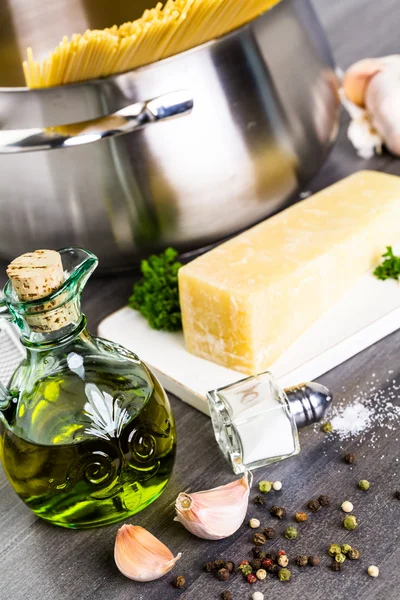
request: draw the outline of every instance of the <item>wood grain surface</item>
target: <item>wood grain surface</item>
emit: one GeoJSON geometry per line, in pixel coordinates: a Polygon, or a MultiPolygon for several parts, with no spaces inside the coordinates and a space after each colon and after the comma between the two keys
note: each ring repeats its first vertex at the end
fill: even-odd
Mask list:
{"type": "MultiPolygon", "coordinates": [[[[248,517],[257,516],[263,525],[276,526],[279,537],[267,547],[286,549],[291,557],[299,553],[318,554],[321,558],[321,567],[301,569],[293,566],[293,578],[288,584],[272,579],[251,587],[238,576],[223,584],[201,570],[203,562],[220,557],[236,561],[247,558],[251,548],[250,531],[246,524],[232,537],[219,543],[197,540],[173,520],[173,505],[178,492],[205,489],[230,481],[234,476],[219,454],[208,418],[172,397],[172,403],[177,422],[179,442],[176,466],[171,482],[160,499],[132,520],[150,530],[169,546],[173,552],[183,552],[183,557],[173,573],[184,575],[188,583],[184,591],[175,590],[170,583],[173,575],[149,584],[135,584],[118,573],[113,560],[113,547],[117,526],[85,531],[65,530],[48,525],[33,516],[14,493],[4,475],[0,471],[0,600],[171,600],[175,599],[206,600],[216,599],[224,589],[231,589],[234,599],[248,599],[255,590],[263,590],[266,599],[282,597],[286,600],[353,599],[397,600],[400,596],[400,502],[393,497],[394,489],[400,489],[399,444],[400,431],[376,431],[378,439],[372,444],[372,433],[361,445],[357,439],[346,443],[328,442],[322,433],[307,430],[300,433],[302,453],[295,458],[255,472],[255,483],[264,478],[283,481],[283,490],[268,497],[267,507],[274,503],[285,506],[290,516],[308,500],[324,492],[331,497],[332,506],[310,517],[307,523],[301,525],[299,538],[291,543],[280,535],[291,519],[276,523],[265,510],[250,504],[248,517]],[[329,543],[345,541],[359,548],[362,555],[361,561],[345,564],[342,573],[333,573],[328,567],[330,560],[326,554],[329,543]],[[343,516],[338,507],[346,499],[353,501],[360,525],[355,532],[347,532],[341,525],[343,516]],[[352,468],[342,461],[342,455],[352,450],[359,458],[352,468]],[[371,564],[379,565],[382,573],[378,579],[369,578],[365,569],[371,564]],[[361,492],[356,485],[360,478],[367,478],[373,485],[368,493],[361,492]]],[[[400,6],[398,0],[313,0],[326,28],[339,65],[345,67],[358,58],[400,52],[400,6]]],[[[387,380],[400,382],[400,330],[320,379],[332,389],[337,398],[352,399],[357,393],[370,391],[372,372],[383,390],[389,385],[387,380]]],[[[368,161],[358,158],[346,138],[347,118],[343,117],[338,143],[321,172],[308,187],[315,191],[352,172],[364,168],[372,168],[400,174],[400,162],[386,154],[368,161]]],[[[131,289],[133,273],[95,280],[88,284],[84,299],[84,308],[93,331],[101,319],[124,304],[131,289]]]]}

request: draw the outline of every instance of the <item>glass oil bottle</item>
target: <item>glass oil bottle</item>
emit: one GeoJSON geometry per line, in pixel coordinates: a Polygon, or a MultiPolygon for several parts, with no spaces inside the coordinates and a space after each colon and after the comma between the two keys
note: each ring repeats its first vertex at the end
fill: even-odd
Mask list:
{"type": "Polygon", "coordinates": [[[79,248],[67,248],[57,253],[53,251],[40,251],[20,257],[8,267],[9,278],[0,305],[0,312],[20,326],[22,342],[26,348],[26,357],[14,373],[7,390],[0,385],[0,456],[7,476],[18,495],[35,514],[56,525],[74,528],[86,528],[118,522],[143,509],[160,495],[169,481],[175,457],[176,435],[174,420],[166,394],[155,377],[136,355],[113,343],[90,335],[86,328],[86,319],[80,309],[80,298],[84,285],[98,262],[93,254],[79,248]]]}

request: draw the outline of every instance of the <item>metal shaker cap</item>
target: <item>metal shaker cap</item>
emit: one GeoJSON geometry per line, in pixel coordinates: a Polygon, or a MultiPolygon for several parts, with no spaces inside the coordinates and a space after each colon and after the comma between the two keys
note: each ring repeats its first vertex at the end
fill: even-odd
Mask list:
{"type": "Polygon", "coordinates": [[[333,396],[329,389],[323,385],[315,382],[303,383],[284,390],[289,401],[291,410],[297,426],[299,428],[307,426],[320,421],[324,418],[330,407],[333,400],[333,396]]]}

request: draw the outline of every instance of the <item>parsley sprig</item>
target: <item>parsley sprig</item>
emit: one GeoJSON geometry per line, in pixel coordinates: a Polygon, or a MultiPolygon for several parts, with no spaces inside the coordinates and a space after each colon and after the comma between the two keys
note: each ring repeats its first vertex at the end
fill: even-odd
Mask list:
{"type": "Polygon", "coordinates": [[[179,253],[174,248],[169,248],[159,255],[154,255],[141,262],[142,279],[134,284],[133,291],[128,303],[130,307],[140,312],[147,320],[149,324],[153,329],[169,331],[177,331],[182,329],[182,325],[178,285],[178,271],[183,264],[175,260],[179,253]]]}
{"type": "Polygon", "coordinates": [[[382,256],[385,260],[375,269],[373,274],[380,280],[392,279],[399,280],[400,276],[400,257],[394,255],[393,251],[391,246],[388,246],[386,252],[382,256]]]}

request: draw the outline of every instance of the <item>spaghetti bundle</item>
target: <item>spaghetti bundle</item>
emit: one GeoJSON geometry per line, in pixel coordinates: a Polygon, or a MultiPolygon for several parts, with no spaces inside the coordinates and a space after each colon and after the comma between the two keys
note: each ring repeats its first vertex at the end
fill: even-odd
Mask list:
{"type": "Polygon", "coordinates": [[[65,36],[56,49],[49,53],[48,57],[41,61],[35,61],[31,47],[27,51],[27,59],[23,64],[26,83],[29,88],[39,88],[56,86],[103,77],[133,69],[179,53],[222,35],[250,21],[279,2],[279,0],[167,0],[164,6],[160,1],[155,8],[147,9],[139,19],[102,30],[88,30],[83,34],[75,34],[69,39],[65,36]]]}

